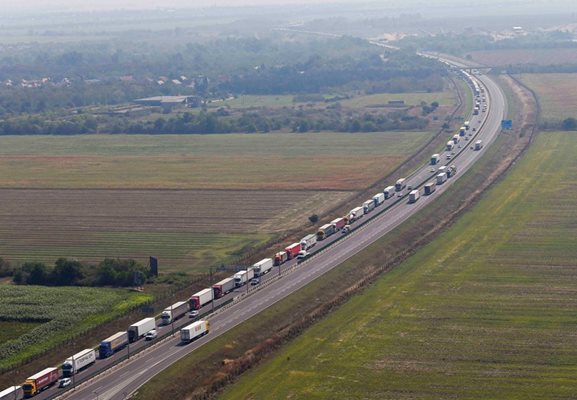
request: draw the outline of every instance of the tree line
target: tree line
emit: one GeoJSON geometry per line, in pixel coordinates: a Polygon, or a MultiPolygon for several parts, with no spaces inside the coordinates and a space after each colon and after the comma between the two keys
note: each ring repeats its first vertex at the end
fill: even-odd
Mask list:
{"type": "Polygon", "coordinates": [[[41,262],[26,262],[18,266],[13,266],[8,262],[0,258],[0,277],[12,277],[12,281],[18,285],[70,286],[100,286],[125,287],[140,286],[152,278],[149,269],[132,259],[119,259],[107,258],[95,266],[64,258],[60,258],[51,266],[41,262]]]}

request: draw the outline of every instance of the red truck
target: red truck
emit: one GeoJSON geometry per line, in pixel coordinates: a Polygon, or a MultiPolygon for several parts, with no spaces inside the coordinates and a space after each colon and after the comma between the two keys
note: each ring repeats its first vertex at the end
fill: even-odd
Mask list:
{"type": "Polygon", "coordinates": [[[279,266],[286,262],[288,259],[288,253],[285,251],[280,252],[276,253],[274,260],[274,264],[277,266],[279,266]]]}
{"type": "Polygon", "coordinates": [[[292,259],[296,257],[301,250],[301,244],[299,243],[293,243],[293,244],[285,248],[286,253],[287,251],[288,259],[292,259]]]}
{"type": "Polygon", "coordinates": [[[46,388],[58,381],[59,377],[59,373],[58,368],[47,368],[42,371],[28,378],[23,385],[23,389],[25,397],[31,397],[37,394],[46,388]]]}

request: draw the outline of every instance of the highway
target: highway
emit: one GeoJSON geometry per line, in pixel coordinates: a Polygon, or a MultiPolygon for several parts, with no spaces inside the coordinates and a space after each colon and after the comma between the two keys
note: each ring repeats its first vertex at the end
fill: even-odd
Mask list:
{"type": "MultiPolygon", "coordinates": [[[[347,235],[336,234],[317,245],[313,257],[299,264],[293,261],[275,269],[263,278],[262,283],[255,287],[244,286],[217,302],[234,301],[207,317],[212,327],[209,334],[187,345],[180,345],[178,328],[191,322],[186,316],[175,324],[176,335],[160,340],[153,346],[111,368],[105,368],[127,354],[129,348],[108,359],[101,360],[76,376],[76,388],[59,396],[64,399],[87,399],[114,400],[126,398],[154,376],[184,356],[293,293],[361,251],[398,226],[444,191],[467,170],[472,166],[499,134],[501,121],[506,111],[505,98],[498,85],[486,76],[478,76],[478,80],[485,89],[487,111],[471,117],[471,128],[467,135],[474,135],[467,140],[461,138],[460,147],[456,146],[453,152],[439,151],[442,163],[434,167],[427,165],[417,170],[407,178],[407,184],[415,188],[421,187],[427,182],[433,180],[440,165],[456,165],[458,173],[443,184],[430,196],[424,196],[421,189],[421,198],[415,203],[408,203],[408,190],[388,200],[376,210],[362,219],[363,223],[353,224],[353,231],[347,235]],[[484,146],[479,152],[470,148],[476,140],[483,140],[484,146]],[[102,374],[84,381],[89,375],[100,369],[106,369],[102,374]]],[[[53,387],[35,397],[39,399],[53,398],[63,390],[53,387]]],[[[145,344],[142,340],[130,346],[132,352],[145,344]]],[[[161,334],[173,329],[170,325],[159,329],[161,334]]],[[[389,182],[383,188],[395,183],[389,182]]],[[[208,311],[210,304],[202,311],[208,311]]],[[[447,140],[451,139],[452,135],[447,135],[447,140]]]]}

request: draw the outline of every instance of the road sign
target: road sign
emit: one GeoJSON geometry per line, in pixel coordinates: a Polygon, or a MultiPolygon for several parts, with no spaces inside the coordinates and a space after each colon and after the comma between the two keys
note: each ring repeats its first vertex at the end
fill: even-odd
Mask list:
{"type": "Polygon", "coordinates": [[[512,129],[512,120],[502,120],[501,125],[502,129],[504,129],[508,130],[512,129]]]}

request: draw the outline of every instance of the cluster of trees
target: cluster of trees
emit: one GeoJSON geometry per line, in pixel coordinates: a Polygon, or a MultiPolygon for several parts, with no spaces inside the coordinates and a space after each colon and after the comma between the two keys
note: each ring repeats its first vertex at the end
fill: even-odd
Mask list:
{"type": "Polygon", "coordinates": [[[87,265],[75,260],[63,258],[58,259],[52,267],[40,262],[26,262],[19,266],[12,266],[6,261],[0,258],[0,276],[11,276],[14,283],[20,285],[70,286],[103,286],[126,287],[141,285],[151,278],[149,269],[131,259],[124,260],[107,258],[96,266],[87,265]]]}

